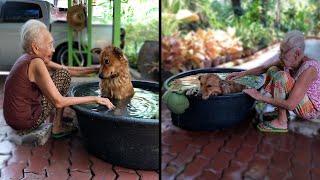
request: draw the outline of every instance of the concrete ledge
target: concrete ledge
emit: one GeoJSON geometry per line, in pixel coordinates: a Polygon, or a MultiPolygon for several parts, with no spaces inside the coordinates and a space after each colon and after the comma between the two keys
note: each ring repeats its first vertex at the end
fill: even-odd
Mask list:
{"type": "Polygon", "coordinates": [[[296,133],[301,134],[308,137],[319,137],[320,125],[320,123],[315,121],[311,121],[298,119],[296,119],[289,122],[289,124],[288,129],[289,127],[289,131],[296,133]]]}
{"type": "Polygon", "coordinates": [[[8,136],[8,140],[18,145],[27,144],[31,144],[36,146],[43,145],[47,142],[51,134],[52,124],[53,123],[43,123],[36,129],[28,134],[22,135],[17,134],[15,130],[12,131],[8,136]]]}

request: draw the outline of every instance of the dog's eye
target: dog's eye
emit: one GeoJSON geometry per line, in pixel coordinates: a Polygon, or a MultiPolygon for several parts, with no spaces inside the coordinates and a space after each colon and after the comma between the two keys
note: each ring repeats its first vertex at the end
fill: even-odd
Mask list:
{"type": "Polygon", "coordinates": [[[105,58],[104,61],[105,64],[109,64],[109,59],[107,58],[105,58]]]}
{"type": "Polygon", "coordinates": [[[208,84],[210,85],[207,85],[208,88],[212,87],[212,85],[208,84]]]}

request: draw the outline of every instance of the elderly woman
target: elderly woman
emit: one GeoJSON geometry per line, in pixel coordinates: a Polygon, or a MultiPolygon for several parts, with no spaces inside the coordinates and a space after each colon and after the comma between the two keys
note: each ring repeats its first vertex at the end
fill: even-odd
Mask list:
{"type": "Polygon", "coordinates": [[[77,104],[88,103],[97,103],[106,106],[111,109],[114,108],[113,104],[106,98],[92,96],[82,97],[64,97],[68,90],[71,80],[70,76],[76,75],[80,75],[97,72],[98,67],[65,67],[51,61],[52,55],[54,51],[53,43],[53,39],[47,28],[42,22],[35,20],[29,20],[22,26],[21,35],[21,45],[24,53],[16,62],[12,68],[9,75],[6,80],[4,90],[4,100],[3,109],[4,117],[8,125],[22,134],[29,132],[38,127],[49,115],[55,107],[56,111],[52,131],[52,137],[59,138],[71,134],[75,129],[75,127],[63,123],[62,118],[64,107],[77,104]]]}
{"type": "Polygon", "coordinates": [[[320,65],[319,61],[313,60],[304,55],[305,43],[303,34],[300,32],[295,30],[287,33],[280,45],[280,55],[276,62],[270,65],[261,66],[253,69],[241,72],[232,73],[226,78],[232,79],[248,75],[257,75],[266,72],[267,76],[265,86],[266,91],[271,94],[271,97],[265,96],[261,94],[255,89],[248,89],[243,91],[255,99],[275,106],[278,112],[278,117],[270,122],[266,121],[258,124],[257,128],[261,131],[268,132],[288,132],[287,111],[292,111],[300,117],[309,120],[315,118],[319,115],[320,107],[320,65]]]}

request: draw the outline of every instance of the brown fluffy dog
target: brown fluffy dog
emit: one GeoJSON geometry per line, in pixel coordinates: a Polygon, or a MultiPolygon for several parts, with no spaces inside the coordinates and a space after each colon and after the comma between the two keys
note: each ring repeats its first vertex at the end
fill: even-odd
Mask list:
{"type": "Polygon", "coordinates": [[[100,84],[101,96],[113,99],[119,99],[117,100],[125,99],[129,97],[133,96],[134,92],[133,86],[131,82],[131,78],[129,70],[128,61],[122,52],[120,48],[115,47],[111,46],[107,46],[102,51],[101,48],[95,48],[91,50],[91,52],[99,54],[100,67],[99,74],[99,78],[101,79],[100,84]]]}
{"type": "Polygon", "coordinates": [[[200,89],[202,94],[202,98],[204,99],[208,99],[210,95],[214,95],[213,96],[232,93],[241,92],[244,88],[245,90],[246,86],[237,83],[233,81],[225,80],[220,79],[220,78],[218,75],[214,74],[205,74],[207,75],[202,75],[198,78],[200,82],[200,89]]]}

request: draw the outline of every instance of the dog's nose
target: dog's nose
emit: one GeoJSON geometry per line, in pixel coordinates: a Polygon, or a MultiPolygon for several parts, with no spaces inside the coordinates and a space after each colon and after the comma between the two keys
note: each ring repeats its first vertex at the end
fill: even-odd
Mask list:
{"type": "Polygon", "coordinates": [[[99,77],[100,79],[104,79],[104,77],[102,73],[99,73],[99,77]]]}

